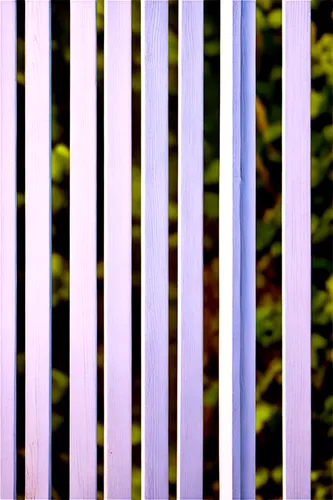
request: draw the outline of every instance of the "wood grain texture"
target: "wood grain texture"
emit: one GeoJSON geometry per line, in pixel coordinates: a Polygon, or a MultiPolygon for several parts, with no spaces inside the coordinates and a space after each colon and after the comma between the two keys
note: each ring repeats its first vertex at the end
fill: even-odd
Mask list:
{"type": "Polygon", "coordinates": [[[132,272],[131,262],[132,214],[131,208],[132,198],[131,173],[132,169],[131,112],[131,94],[132,90],[131,67],[132,62],[131,55],[131,1],[107,0],[105,4],[104,52],[105,64],[104,94],[105,118],[105,143],[104,208],[105,212],[104,225],[104,399],[105,408],[104,431],[104,498],[127,500],[131,498],[132,446],[132,373],[132,336],[131,296],[132,272]]]}
{"type": "Polygon", "coordinates": [[[287,499],[311,499],[311,307],[311,158],[310,151],[311,137],[310,114],[311,70],[310,34],[311,20],[310,0],[289,1],[284,0],[283,4],[282,129],[282,267],[283,329],[283,498],[287,499]]]}
{"type": "Polygon", "coordinates": [[[97,444],[96,440],[97,412],[97,287],[96,264],[96,205],[97,201],[96,134],[96,99],[97,95],[96,60],[96,1],[71,0],[70,9],[70,147],[70,328],[70,498],[80,500],[97,498],[97,444]]]}
{"type": "Polygon", "coordinates": [[[256,131],[255,114],[256,92],[256,3],[252,0],[242,0],[241,7],[241,91],[240,104],[241,146],[240,169],[241,176],[240,195],[240,231],[241,257],[240,266],[241,271],[240,280],[240,315],[241,321],[240,340],[241,344],[240,355],[240,397],[241,413],[240,417],[241,439],[241,474],[240,497],[244,499],[254,499],[256,495],[256,460],[255,455],[256,433],[256,131]]]}
{"type": "Polygon", "coordinates": [[[16,299],[16,260],[17,254],[16,247],[17,211],[16,196],[16,106],[17,102],[16,89],[16,4],[14,0],[8,1],[0,0],[0,396],[0,499],[14,498],[16,494],[16,299]]]}
{"type": "Polygon", "coordinates": [[[177,490],[177,498],[181,500],[202,498],[203,492],[203,1],[188,2],[181,0],[179,6],[179,140],[178,201],[179,205],[178,224],[178,403],[177,490]]]}
{"type": "Polygon", "coordinates": [[[219,459],[220,481],[220,500],[240,499],[241,471],[240,465],[241,455],[240,402],[240,268],[241,251],[240,230],[240,144],[241,140],[240,117],[240,79],[241,1],[221,0],[221,17],[220,94],[220,187],[219,214],[219,332],[219,459]]]}
{"type": "Polygon", "coordinates": [[[142,266],[141,270],[142,282],[142,424],[142,499],[163,500],[169,497],[168,488],[168,2],[164,0],[143,0],[141,4],[142,96],[142,227],[142,266]]]}
{"type": "Polygon", "coordinates": [[[51,244],[51,27],[50,23],[51,17],[50,4],[48,0],[32,0],[25,3],[25,39],[26,44],[25,73],[25,173],[26,191],[25,195],[26,255],[25,299],[26,317],[26,432],[25,439],[26,453],[25,498],[50,498],[51,490],[51,314],[52,301],[51,260],[52,249],[51,244]]]}

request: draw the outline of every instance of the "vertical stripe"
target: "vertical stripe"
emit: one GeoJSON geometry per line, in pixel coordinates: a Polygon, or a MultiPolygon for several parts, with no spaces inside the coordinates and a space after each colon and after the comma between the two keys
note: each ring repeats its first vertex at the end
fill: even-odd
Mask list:
{"type": "Polygon", "coordinates": [[[131,176],[132,164],[131,119],[131,92],[132,88],[131,69],[131,1],[106,0],[105,5],[104,55],[105,59],[104,101],[105,109],[105,167],[104,184],[105,188],[104,201],[105,218],[104,237],[104,374],[105,433],[104,446],[104,494],[106,498],[131,499],[132,425],[132,383],[131,292],[131,234],[132,217],[131,208],[132,199],[131,176]]]}
{"type": "Polygon", "coordinates": [[[256,281],[256,132],[255,119],[256,83],[256,5],[254,0],[242,0],[241,29],[241,163],[240,219],[241,227],[240,241],[241,245],[241,271],[240,294],[241,329],[240,376],[240,395],[241,415],[240,419],[241,441],[241,498],[255,498],[256,494],[255,484],[256,472],[255,450],[256,432],[256,281]]]}
{"type": "Polygon", "coordinates": [[[96,73],[96,2],[89,0],[71,0],[70,11],[70,160],[70,499],[96,499],[97,489],[97,445],[96,441],[97,411],[97,288],[96,265],[96,197],[97,180],[96,159],[96,73]]]}
{"type": "Polygon", "coordinates": [[[142,367],[142,499],[163,500],[169,497],[168,490],[168,2],[164,0],[143,0],[141,4],[142,124],[142,244],[142,367]]]}
{"type": "Polygon", "coordinates": [[[26,65],[25,69],[26,135],[25,139],[26,223],[26,339],[26,473],[25,481],[26,498],[50,498],[51,489],[51,332],[51,196],[51,45],[50,4],[49,0],[28,0],[25,5],[26,65]]]}
{"type": "Polygon", "coordinates": [[[17,252],[16,247],[17,211],[16,196],[16,106],[17,102],[16,89],[16,4],[14,0],[8,1],[0,0],[0,396],[0,498],[14,498],[16,494],[16,367],[16,262],[17,252]]]}
{"type": "Polygon", "coordinates": [[[187,499],[202,498],[203,492],[203,1],[190,2],[181,0],[179,5],[179,172],[178,191],[179,195],[178,242],[178,422],[177,499],[187,499]]]}
{"type": "Polygon", "coordinates": [[[240,69],[241,55],[240,51],[241,29],[241,2],[232,0],[221,0],[220,109],[220,189],[219,222],[219,317],[220,324],[219,333],[219,450],[220,484],[220,499],[240,498],[241,473],[240,384],[240,350],[241,346],[240,329],[241,325],[240,316],[240,265],[241,253],[240,230],[240,196],[241,182],[240,163],[241,139],[240,116],[240,69]]]}
{"type": "Polygon", "coordinates": [[[311,136],[310,117],[311,65],[310,39],[311,15],[311,5],[309,0],[283,0],[283,47],[282,134],[283,151],[282,164],[282,267],[283,329],[283,497],[287,500],[311,497],[311,311],[311,169],[310,142],[311,136]]]}

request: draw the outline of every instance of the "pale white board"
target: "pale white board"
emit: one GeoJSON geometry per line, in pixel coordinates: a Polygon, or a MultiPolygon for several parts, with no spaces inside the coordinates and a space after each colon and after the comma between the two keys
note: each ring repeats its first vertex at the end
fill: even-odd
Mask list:
{"type": "Polygon", "coordinates": [[[233,0],[221,0],[220,57],[220,174],[219,227],[219,368],[219,459],[220,481],[220,499],[240,498],[240,390],[239,386],[240,368],[240,302],[239,298],[240,282],[240,214],[239,209],[240,195],[240,37],[241,3],[233,0]]]}
{"type": "Polygon", "coordinates": [[[51,309],[51,186],[51,51],[50,1],[46,0],[30,0],[25,3],[25,122],[25,173],[26,255],[25,297],[26,305],[26,432],[25,441],[26,453],[25,498],[50,498],[51,490],[51,309]]]}
{"type": "Polygon", "coordinates": [[[131,1],[106,0],[104,15],[104,47],[104,85],[105,161],[104,190],[104,335],[104,403],[105,407],[104,430],[104,492],[105,498],[126,500],[131,498],[132,428],[132,383],[131,293],[132,275],[131,263],[132,213],[131,209],[132,197],[131,174],[132,169],[131,112],[131,93],[132,89],[131,68],[131,18],[132,14],[131,1]]]}
{"type": "Polygon", "coordinates": [[[220,334],[219,341],[219,432],[220,499],[227,500],[234,498],[255,498],[255,3],[248,0],[221,0],[221,47],[220,118],[220,152],[219,267],[220,334]]]}
{"type": "Polygon", "coordinates": [[[16,494],[16,329],[16,259],[17,255],[16,246],[16,212],[17,208],[16,199],[16,56],[16,4],[14,0],[8,1],[0,0],[0,7],[0,163],[0,455],[0,498],[14,498],[16,494]]]}
{"type": "Polygon", "coordinates": [[[178,227],[178,401],[177,498],[181,500],[202,498],[203,492],[203,1],[190,2],[181,0],[179,4],[179,107],[178,130],[179,134],[178,147],[179,156],[178,171],[178,202],[179,206],[178,227]]]}
{"type": "Polygon", "coordinates": [[[142,285],[142,423],[142,499],[160,500],[168,498],[168,307],[168,1],[144,0],[141,3],[141,19],[142,117],[142,149],[142,213],[141,217],[142,259],[141,273],[142,285]]]}
{"type": "Polygon", "coordinates": [[[296,1],[284,0],[283,5],[282,126],[282,268],[283,340],[283,496],[285,500],[311,498],[311,303],[311,156],[310,149],[311,139],[310,116],[311,68],[311,4],[309,0],[300,0],[296,1]]]}
{"type": "Polygon", "coordinates": [[[70,9],[70,172],[70,499],[96,499],[97,491],[97,357],[97,287],[96,264],[96,190],[97,186],[96,151],[96,98],[97,94],[96,41],[96,1],[87,0],[71,0],[70,9]]]}

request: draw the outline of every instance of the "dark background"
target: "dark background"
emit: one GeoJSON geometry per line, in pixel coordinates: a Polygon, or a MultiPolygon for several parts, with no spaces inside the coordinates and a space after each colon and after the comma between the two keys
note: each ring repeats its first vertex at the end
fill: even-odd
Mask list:
{"type": "MultiPolygon", "coordinates": [[[[282,498],[282,421],[281,420],[281,1],[257,0],[257,500],[282,498]]],[[[312,499],[332,499],[333,452],[332,319],[333,318],[332,223],[332,88],[333,88],[332,1],[312,1],[312,499]]],[[[52,131],[53,256],[53,498],[69,498],[69,1],[52,1],[52,131]]],[[[204,234],[204,383],[205,383],[204,438],[204,495],[206,499],[218,498],[218,166],[219,166],[219,1],[205,1],[205,87],[204,118],[205,151],[204,234]]],[[[133,500],[140,499],[140,2],[133,0],[133,500]]],[[[18,3],[18,494],[24,496],[24,2],[18,3]]],[[[103,425],[103,1],[97,0],[98,60],[98,420],[99,432],[103,425]]],[[[176,349],[177,289],[177,216],[170,216],[170,496],[175,497],[176,467],[176,349]]],[[[177,209],[177,3],[172,1],[169,10],[170,211],[175,214],[177,209]]],[[[101,496],[103,488],[103,433],[98,432],[98,488],[101,496]]]]}

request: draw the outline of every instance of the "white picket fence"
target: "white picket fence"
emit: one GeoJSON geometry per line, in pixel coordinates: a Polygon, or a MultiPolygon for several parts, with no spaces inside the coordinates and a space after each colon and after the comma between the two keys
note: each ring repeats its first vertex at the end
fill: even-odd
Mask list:
{"type": "MultiPolygon", "coordinates": [[[[220,499],[255,499],[255,55],[255,0],[221,0],[220,177],[220,258],[219,275],[220,316],[219,427],[220,499]]],[[[311,445],[310,266],[310,0],[283,0],[283,437],[283,487],[285,499],[310,500],[311,445]]],[[[70,153],[70,499],[94,499],[97,494],[96,396],[97,392],[96,193],[96,8],[95,0],[71,0],[70,9],[70,153]]],[[[105,202],[104,284],[105,288],[105,446],[104,451],[105,499],[131,499],[131,55],[131,0],[105,0],[105,202]]],[[[168,0],[141,0],[142,112],[142,499],[168,499],[168,480],[168,0]]],[[[26,71],[25,75],[26,165],[26,498],[50,499],[51,477],[51,161],[51,12],[49,0],[25,0],[26,71]]],[[[179,94],[178,363],[178,499],[200,499],[203,494],[203,5],[203,0],[179,0],[179,94]]],[[[0,498],[16,498],[16,132],[16,0],[0,0],[0,498]]]]}

